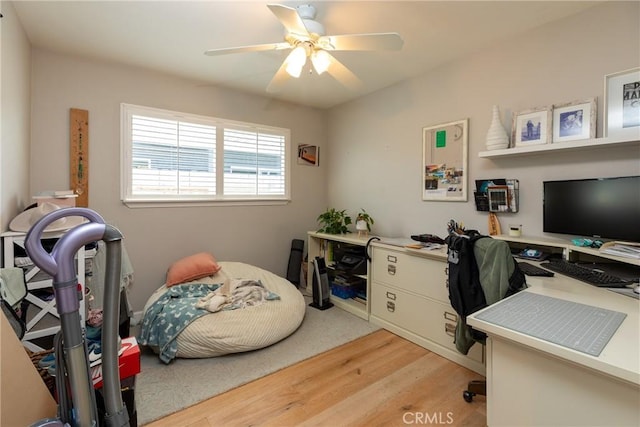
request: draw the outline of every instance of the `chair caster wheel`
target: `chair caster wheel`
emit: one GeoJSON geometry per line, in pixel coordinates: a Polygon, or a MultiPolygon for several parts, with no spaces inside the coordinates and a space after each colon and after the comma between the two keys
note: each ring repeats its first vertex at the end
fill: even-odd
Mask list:
{"type": "Polygon", "coordinates": [[[475,396],[475,393],[468,391],[464,391],[463,393],[463,397],[466,402],[471,403],[473,399],[473,396],[475,396]]]}

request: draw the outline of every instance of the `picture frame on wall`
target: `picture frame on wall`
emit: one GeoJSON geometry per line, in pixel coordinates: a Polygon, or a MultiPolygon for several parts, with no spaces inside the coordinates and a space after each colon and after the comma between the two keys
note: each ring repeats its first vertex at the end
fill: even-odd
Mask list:
{"type": "Polygon", "coordinates": [[[468,161],[468,118],[465,119],[423,128],[423,144],[422,179],[421,185],[422,189],[422,200],[429,201],[467,201],[468,161]]]}
{"type": "Polygon", "coordinates": [[[552,113],[552,109],[548,107],[541,107],[513,113],[512,140],[516,147],[546,144],[550,142],[551,135],[552,113]]]}
{"type": "Polygon", "coordinates": [[[605,76],[604,101],[604,129],[603,133],[605,137],[618,137],[622,139],[635,140],[640,140],[640,67],[609,74],[605,76]]]}
{"type": "Polygon", "coordinates": [[[553,133],[552,142],[554,143],[595,138],[596,134],[597,108],[596,97],[584,100],[577,101],[561,104],[557,104],[553,106],[553,133]]]}
{"type": "Polygon", "coordinates": [[[298,159],[297,163],[301,165],[315,166],[319,166],[319,147],[314,145],[306,144],[298,144],[298,159]]]}

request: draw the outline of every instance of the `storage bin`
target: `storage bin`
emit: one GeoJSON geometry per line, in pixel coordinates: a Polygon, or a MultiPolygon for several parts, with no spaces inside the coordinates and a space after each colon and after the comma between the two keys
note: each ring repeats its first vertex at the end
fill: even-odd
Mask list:
{"type": "Polygon", "coordinates": [[[331,286],[331,293],[334,295],[343,299],[349,299],[355,297],[357,294],[357,287],[352,285],[347,285],[332,283],[331,286]]]}

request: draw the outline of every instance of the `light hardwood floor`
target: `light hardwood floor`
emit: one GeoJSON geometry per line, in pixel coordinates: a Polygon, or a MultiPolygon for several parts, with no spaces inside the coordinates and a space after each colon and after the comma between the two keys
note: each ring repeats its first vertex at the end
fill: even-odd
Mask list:
{"type": "Polygon", "coordinates": [[[477,374],[385,330],[381,330],[217,396],[147,425],[148,427],[268,426],[384,426],[425,425],[486,426],[486,405],[484,396],[476,396],[472,403],[465,402],[461,395],[469,380],[483,378],[477,374]]]}

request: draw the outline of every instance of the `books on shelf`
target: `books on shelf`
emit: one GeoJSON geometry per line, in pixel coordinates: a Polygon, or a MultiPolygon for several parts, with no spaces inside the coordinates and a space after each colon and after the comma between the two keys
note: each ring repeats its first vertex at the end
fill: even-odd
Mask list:
{"type": "Polygon", "coordinates": [[[601,253],[623,257],[627,258],[640,259],[640,243],[624,242],[614,241],[612,242],[608,242],[602,245],[599,250],[601,253]]]}

